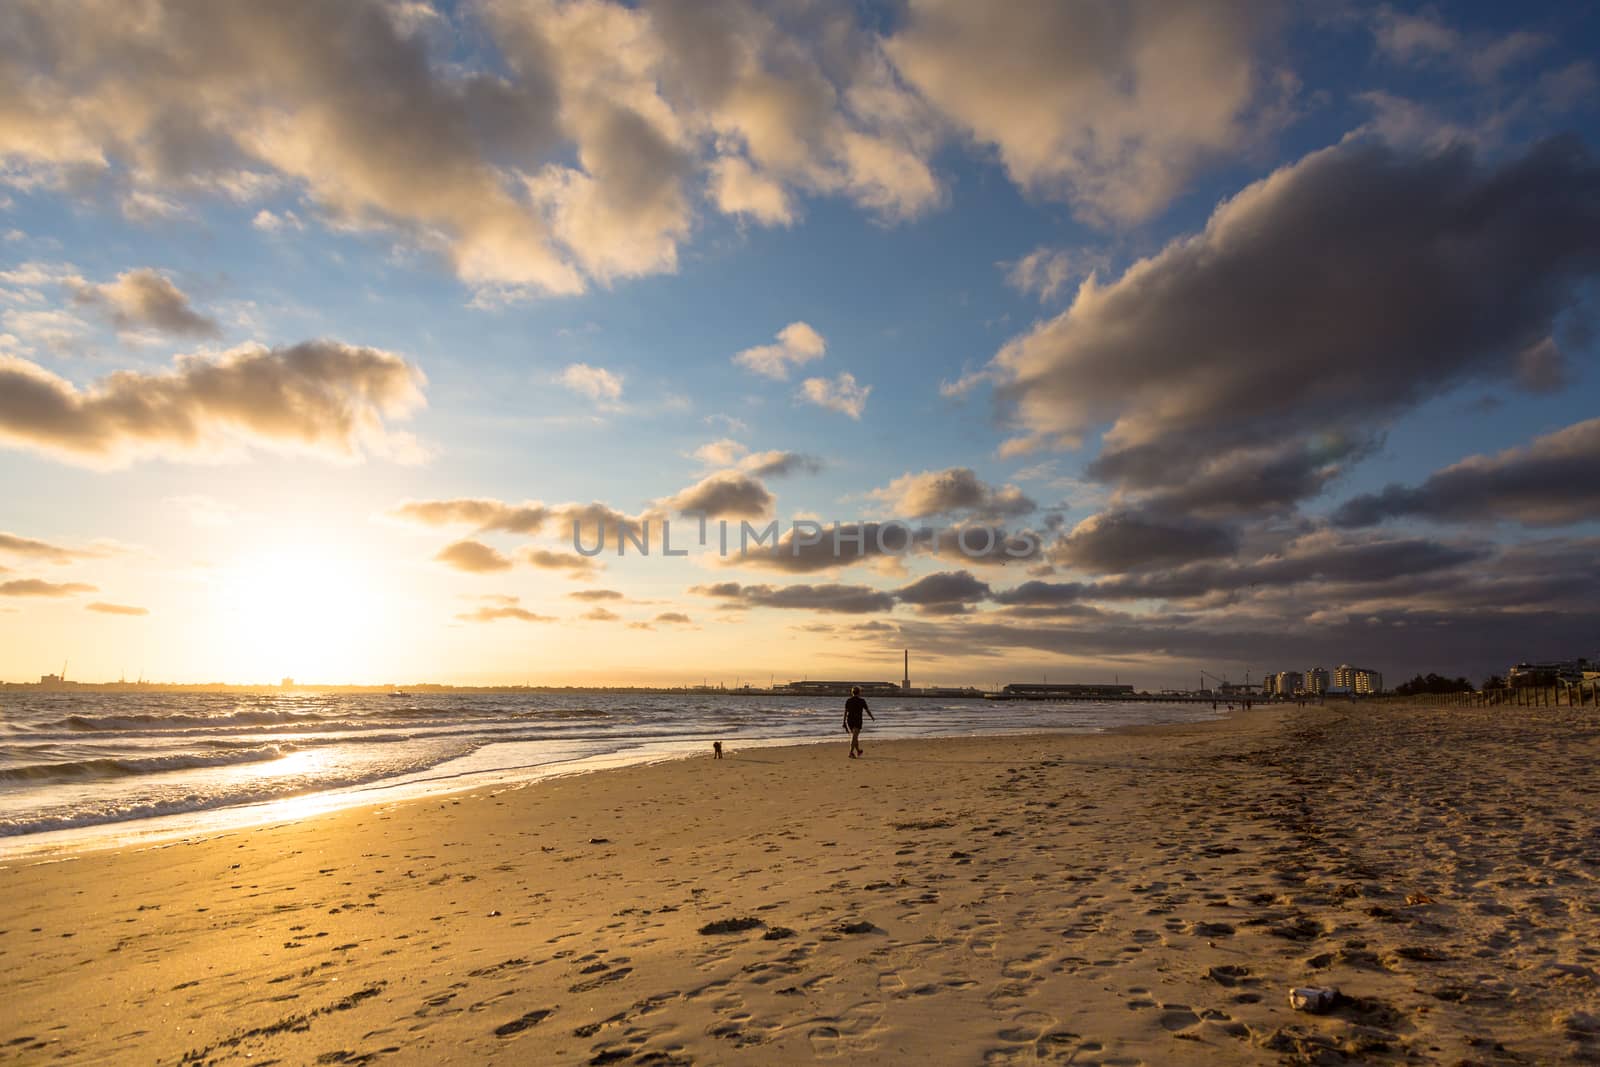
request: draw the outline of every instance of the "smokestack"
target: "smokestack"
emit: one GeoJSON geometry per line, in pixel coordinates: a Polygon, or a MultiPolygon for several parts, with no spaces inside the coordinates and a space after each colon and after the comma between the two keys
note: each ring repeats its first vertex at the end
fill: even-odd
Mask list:
{"type": "Polygon", "coordinates": [[[909,675],[909,649],[904,650],[904,675],[902,683],[902,688],[906,690],[910,690],[911,686],[909,675]]]}

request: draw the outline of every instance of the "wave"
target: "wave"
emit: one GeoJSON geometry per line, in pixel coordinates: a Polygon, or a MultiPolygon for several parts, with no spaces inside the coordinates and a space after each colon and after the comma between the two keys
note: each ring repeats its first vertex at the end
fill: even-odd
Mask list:
{"type": "Polygon", "coordinates": [[[313,781],[299,780],[259,783],[250,788],[234,788],[209,795],[190,792],[167,798],[130,797],[120,801],[103,801],[73,810],[28,813],[11,817],[0,817],[0,838],[124,822],[173,815],[260,804],[380,782],[386,779],[418,772],[462,754],[458,752],[444,752],[403,765],[389,765],[313,781]]]}
{"type": "Polygon", "coordinates": [[[232,750],[222,753],[180,753],[147,757],[119,758],[99,758],[66,762],[35,764],[0,770],[0,782],[41,784],[46,782],[91,779],[120,778],[177,770],[225,766],[274,760],[298,750],[290,742],[232,750]]]}

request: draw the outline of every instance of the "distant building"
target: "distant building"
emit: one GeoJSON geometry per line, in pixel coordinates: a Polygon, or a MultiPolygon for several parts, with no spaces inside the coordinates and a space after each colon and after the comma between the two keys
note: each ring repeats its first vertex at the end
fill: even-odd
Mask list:
{"type": "Polygon", "coordinates": [[[1136,692],[1132,684],[1032,684],[1014,683],[1004,686],[1001,692],[1009,696],[1025,699],[1120,697],[1132,696],[1136,692]]]}
{"type": "Polygon", "coordinates": [[[1304,673],[1304,692],[1311,695],[1324,695],[1330,687],[1331,681],[1329,672],[1325,668],[1314,667],[1304,673]]]}
{"type": "Polygon", "coordinates": [[[1380,692],[1382,688],[1382,674],[1367,668],[1356,667],[1349,664],[1342,664],[1335,669],[1332,682],[1333,688],[1349,691],[1353,693],[1365,695],[1380,692]]]}
{"type": "Polygon", "coordinates": [[[853,688],[859,687],[864,695],[892,695],[903,691],[897,683],[882,681],[868,681],[808,680],[788,683],[774,687],[773,693],[785,695],[822,696],[848,696],[853,688]]]}
{"type": "Polygon", "coordinates": [[[1302,694],[1305,690],[1304,685],[1304,675],[1298,671],[1279,671],[1275,677],[1275,690],[1277,695],[1283,697],[1291,697],[1302,694]]]}
{"type": "Polygon", "coordinates": [[[283,688],[291,688],[295,686],[295,678],[286,676],[281,679],[280,686],[283,688]]]}

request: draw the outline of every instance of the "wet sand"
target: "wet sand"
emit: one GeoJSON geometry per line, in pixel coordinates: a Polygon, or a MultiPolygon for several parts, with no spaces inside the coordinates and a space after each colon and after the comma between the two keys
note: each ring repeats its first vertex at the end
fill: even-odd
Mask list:
{"type": "Polygon", "coordinates": [[[0,868],[0,966],[6,971],[0,1058],[22,1062],[367,1063],[379,1062],[764,1063],[807,1061],[1109,1064],[1419,1062],[1491,1064],[1600,1060],[1600,785],[1592,779],[1600,742],[1593,709],[1327,708],[1243,712],[1224,722],[1131,730],[1121,734],[867,743],[867,759],[846,760],[846,744],[742,751],[444,799],[347,812],[151,848],[0,868]],[[1336,985],[1344,997],[1323,1016],[1291,1010],[1286,993],[1294,985],[1336,985]]]}

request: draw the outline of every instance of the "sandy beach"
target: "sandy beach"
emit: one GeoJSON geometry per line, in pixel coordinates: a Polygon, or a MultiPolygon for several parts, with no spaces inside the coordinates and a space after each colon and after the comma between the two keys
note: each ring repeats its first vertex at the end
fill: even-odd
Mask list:
{"type": "Polygon", "coordinates": [[[1600,1059],[1600,895],[1595,892],[1599,731],[1583,709],[1330,707],[1244,711],[1224,721],[1104,734],[873,743],[859,762],[840,744],[739,751],[437,800],[346,812],[139,850],[0,868],[0,963],[7,975],[0,1058],[21,1062],[312,1063],[430,1062],[679,1063],[872,1062],[1137,1064],[1409,1062],[1542,1063],[1600,1059]],[[1300,985],[1337,986],[1343,997],[1326,1015],[1293,1011],[1286,994],[1300,985]]]}

